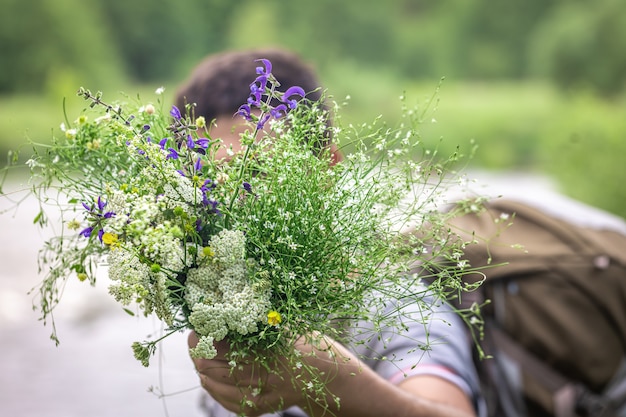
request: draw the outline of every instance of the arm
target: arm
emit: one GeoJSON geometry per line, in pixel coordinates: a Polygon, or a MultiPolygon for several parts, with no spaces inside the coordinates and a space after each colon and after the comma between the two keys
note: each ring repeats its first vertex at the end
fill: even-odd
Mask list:
{"type": "MultiPolygon", "coordinates": [[[[414,376],[394,385],[383,378],[366,366],[342,346],[325,338],[326,346],[316,348],[302,340],[295,345],[303,352],[303,360],[307,360],[309,365],[317,369],[327,380],[327,389],[340,399],[340,408],[336,407],[331,395],[326,399],[331,406],[327,409],[310,401],[302,394],[302,387],[294,387],[290,379],[273,374],[260,374],[258,369],[246,366],[234,373],[222,357],[211,360],[194,360],[203,386],[214,398],[230,411],[260,414],[297,405],[312,416],[379,416],[383,415],[444,417],[449,416],[475,416],[471,402],[464,392],[448,381],[432,376],[414,376]],[[329,352],[334,353],[334,359],[329,359],[329,352]],[[242,408],[244,400],[250,403],[242,408]],[[316,355],[307,355],[313,351],[316,355]]],[[[193,332],[188,340],[192,347],[198,341],[193,332]]],[[[217,350],[226,348],[226,343],[217,350]]]]}

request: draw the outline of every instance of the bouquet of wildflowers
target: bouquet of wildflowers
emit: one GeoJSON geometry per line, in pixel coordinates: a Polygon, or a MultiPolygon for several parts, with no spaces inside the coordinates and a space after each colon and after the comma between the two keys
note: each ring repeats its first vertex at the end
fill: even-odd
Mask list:
{"type": "MultiPolygon", "coordinates": [[[[268,60],[261,60],[247,100],[235,115],[250,127],[241,137],[243,151],[222,159],[217,157],[220,139],[211,137],[210,124],[202,117],[194,118],[192,105],[186,109],[166,106],[158,93],[154,101],[127,100],[110,104],[101,94],[79,89],[89,105],[77,119],[62,126],[63,134],[49,146],[35,147],[35,154],[29,161],[34,194],[43,202],[55,197],[63,215],[64,231],[44,244],[40,257],[47,274],[39,289],[40,310],[45,320],[59,301],[61,285],[72,276],[95,284],[96,267],[106,259],[113,297],[132,313],[131,305],[146,315],[155,315],[167,325],[167,334],[192,328],[201,340],[190,354],[209,359],[217,354],[214,341],[230,340],[233,362],[253,352],[274,352],[284,356],[294,355],[292,345],[299,336],[328,335],[342,342],[351,321],[367,319],[381,327],[401,325],[382,313],[386,299],[420,302],[421,292],[415,289],[420,277],[411,272],[419,262],[425,272],[436,258],[446,263],[432,288],[463,288],[460,278],[465,269],[458,262],[464,242],[454,239],[444,220],[454,212],[444,213],[436,207],[451,158],[442,162],[423,152],[416,126],[420,121],[417,113],[406,111],[405,125],[392,129],[377,121],[370,125],[343,127],[335,108],[336,127],[329,127],[329,112],[323,102],[310,102],[301,88],[294,85],[280,94],[268,60]],[[342,163],[335,164],[328,145],[330,139],[344,149],[350,149],[342,163]],[[403,233],[408,229],[421,230],[412,234],[403,233]]],[[[134,354],[146,367],[157,346],[158,339],[134,343],[134,354]]],[[[36,220],[42,225],[47,221],[43,210],[36,220]]]]}

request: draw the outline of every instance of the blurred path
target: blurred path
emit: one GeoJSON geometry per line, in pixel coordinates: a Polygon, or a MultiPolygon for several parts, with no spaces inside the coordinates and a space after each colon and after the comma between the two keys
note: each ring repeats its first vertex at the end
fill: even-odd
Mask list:
{"type": "MultiPolygon", "coordinates": [[[[197,405],[200,393],[197,377],[187,353],[186,334],[174,334],[161,345],[161,366],[157,355],[146,369],[132,356],[131,343],[159,331],[159,323],[150,319],[132,317],[123,312],[119,304],[108,295],[106,277],[100,280],[95,288],[75,279],[70,281],[54,318],[61,343],[57,348],[49,338],[52,328],[38,321],[39,313],[32,310],[33,296],[26,293],[42,279],[37,270],[37,253],[44,239],[41,229],[32,224],[32,220],[37,212],[37,201],[31,198],[20,206],[19,211],[0,214],[0,416],[23,417],[120,417],[167,416],[163,401],[147,389],[160,386],[159,372],[162,372],[163,392],[168,393],[191,389],[184,393],[167,397],[165,403],[170,417],[194,417],[202,415],[197,405]]],[[[5,197],[0,196],[0,212],[11,206],[5,197]]]]}

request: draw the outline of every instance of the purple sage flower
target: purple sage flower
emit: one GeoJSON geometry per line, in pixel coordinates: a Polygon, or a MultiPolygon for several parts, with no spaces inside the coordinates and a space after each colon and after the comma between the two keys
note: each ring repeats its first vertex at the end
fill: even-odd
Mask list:
{"type": "Polygon", "coordinates": [[[291,98],[298,95],[301,99],[305,97],[305,92],[301,87],[297,86],[292,86],[286,90],[281,98],[281,101],[289,106],[290,109],[295,109],[297,106],[297,100],[291,98]]]}
{"type": "Polygon", "coordinates": [[[196,171],[200,171],[202,167],[202,162],[201,158],[197,158],[197,159],[194,164],[194,170],[196,171]]]}
{"type": "Polygon", "coordinates": [[[262,130],[266,122],[270,119],[271,115],[272,114],[265,114],[257,123],[257,128],[258,130],[262,130]]]}
{"type": "Polygon", "coordinates": [[[249,104],[244,104],[239,107],[239,108],[236,114],[237,115],[242,116],[245,120],[250,121],[252,120],[251,113],[251,108],[249,104]]]}
{"type": "Polygon", "coordinates": [[[172,110],[171,108],[170,114],[174,119],[179,120],[183,117],[182,116],[180,110],[174,105],[172,105],[172,110]]]}
{"type": "Polygon", "coordinates": [[[193,138],[191,134],[188,134],[186,138],[187,140],[186,144],[189,149],[193,149],[195,144],[194,143],[193,138]]]}
{"type": "Polygon", "coordinates": [[[259,75],[268,75],[271,73],[272,69],[272,65],[270,60],[266,59],[258,59],[257,62],[262,62],[265,68],[261,67],[262,66],[256,67],[256,73],[259,75]]]}
{"type": "Polygon", "coordinates": [[[203,149],[207,149],[210,143],[210,140],[207,138],[199,138],[195,141],[195,145],[203,149]]]}
{"type": "Polygon", "coordinates": [[[286,115],[287,111],[287,107],[285,104],[281,104],[270,110],[270,115],[276,119],[278,119],[286,115]]]}
{"type": "Polygon", "coordinates": [[[167,156],[166,155],[166,159],[177,159],[179,158],[179,154],[178,153],[175,149],[171,148],[168,149],[169,152],[167,156]]]}

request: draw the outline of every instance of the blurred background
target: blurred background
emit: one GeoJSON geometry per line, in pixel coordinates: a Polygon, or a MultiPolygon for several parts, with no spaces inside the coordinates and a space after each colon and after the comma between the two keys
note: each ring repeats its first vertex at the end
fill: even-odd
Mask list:
{"type": "Polygon", "coordinates": [[[422,103],[434,93],[443,77],[434,118],[438,123],[423,123],[423,138],[436,144],[442,139],[443,150],[468,150],[472,140],[480,147],[471,163],[484,169],[526,171],[550,176],[566,194],[626,217],[626,168],[626,3],[621,0],[490,1],[484,0],[393,0],[381,1],[227,0],[143,1],[133,0],[0,0],[0,151],[2,155],[27,140],[47,141],[63,119],[62,102],[66,97],[69,110],[82,105],[74,93],[80,85],[115,99],[117,91],[151,93],[161,85],[171,94],[198,61],[207,54],[233,48],[274,45],[292,48],[318,69],[324,86],[337,98],[352,97],[344,118],[362,123],[380,114],[391,123],[400,115],[399,96],[406,92],[408,101],[422,103]]]}
{"type": "MultiPolygon", "coordinates": [[[[424,106],[425,115],[421,131],[425,144],[447,155],[457,149],[467,154],[478,145],[469,167],[496,175],[513,173],[537,179],[538,189],[546,181],[560,192],[621,216],[626,217],[626,1],[620,0],[516,0],[489,1],[485,0],[345,0],[263,0],[151,0],[0,0],[0,168],[6,163],[5,154],[31,141],[47,143],[64,120],[64,104],[71,121],[85,104],[74,95],[79,86],[105,92],[105,98],[118,99],[118,92],[151,96],[157,87],[165,86],[165,101],[172,100],[174,91],[196,63],[207,54],[235,48],[282,46],[296,51],[318,70],[322,83],[339,102],[349,95],[350,103],[343,114],[344,122],[367,123],[380,114],[389,124],[401,120],[402,95],[410,105],[424,106]]],[[[60,328],[70,334],[58,349],[47,338],[48,329],[36,322],[26,291],[37,282],[36,255],[42,236],[35,231],[27,208],[0,218],[3,239],[0,266],[0,414],[21,416],[122,415],[143,416],[161,412],[160,401],[144,391],[159,376],[136,365],[128,347],[138,333],[122,321],[115,321],[120,309],[107,297],[105,286],[95,291],[85,286],[72,290],[79,307],[71,303],[66,314],[60,314],[60,328]],[[13,242],[17,235],[25,237],[23,242],[13,242]],[[93,377],[104,372],[102,381],[93,377]]],[[[173,364],[164,367],[170,381],[180,381],[181,387],[197,385],[186,356],[183,336],[174,342],[173,364]]],[[[171,415],[193,415],[198,391],[172,397],[179,403],[171,415]]],[[[28,156],[27,145],[22,151],[22,159],[28,156]]]]}

